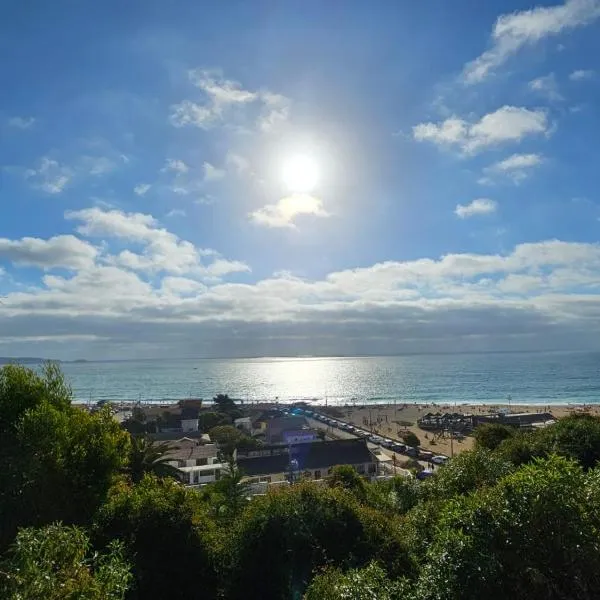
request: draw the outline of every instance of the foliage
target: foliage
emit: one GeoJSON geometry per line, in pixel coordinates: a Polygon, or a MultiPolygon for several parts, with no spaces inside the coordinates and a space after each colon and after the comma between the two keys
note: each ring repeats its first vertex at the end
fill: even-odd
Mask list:
{"type": "Polygon", "coordinates": [[[167,463],[169,459],[166,455],[170,447],[168,443],[154,443],[150,438],[140,436],[132,438],[127,471],[134,483],[139,483],[145,474],[151,473],[159,477],[168,477],[179,478],[179,472],[177,468],[167,463]]]}
{"type": "Polygon", "coordinates": [[[0,369],[0,410],[2,414],[0,444],[0,456],[3,467],[0,471],[0,548],[10,542],[19,526],[43,525],[59,520],[69,524],[85,524],[103,501],[113,480],[126,464],[129,445],[129,435],[120,428],[107,406],[93,414],[70,404],[70,391],[57,367],[48,364],[41,374],[22,367],[11,366],[0,369]]]}
{"type": "Polygon", "coordinates": [[[328,569],[314,578],[304,596],[305,600],[374,600],[404,600],[405,596],[404,591],[405,587],[402,582],[390,580],[384,570],[377,563],[373,562],[361,569],[351,569],[345,573],[338,569],[328,569]]]}
{"type": "Polygon", "coordinates": [[[492,488],[478,490],[474,495],[458,497],[446,503],[440,511],[433,540],[415,588],[418,600],[498,598],[558,599],[595,598],[600,588],[598,530],[585,502],[585,480],[581,467],[565,458],[551,457],[545,460],[539,459],[502,479],[492,488]]]}
{"type": "Polygon", "coordinates": [[[409,446],[416,447],[420,446],[420,440],[416,434],[411,431],[408,431],[402,435],[402,438],[405,444],[409,446]]]}
{"type": "Polygon", "coordinates": [[[414,477],[405,477],[397,476],[390,479],[373,483],[365,486],[366,490],[366,500],[367,504],[379,510],[396,514],[404,514],[415,506],[420,501],[420,484],[414,477]]]}
{"type": "Polygon", "coordinates": [[[110,542],[106,554],[100,555],[91,552],[88,538],[82,529],[55,524],[39,529],[27,528],[20,531],[6,561],[0,565],[0,591],[6,600],[118,600],[123,599],[130,583],[131,577],[129,566],[123,558],[122,545],[117,542],[110,542]]]}
{"type": "Polygon", "coordinates": [[[435,475],[424,482],[422,487],[424,497],[444,499],[467,493],[481,487],[493,485],[501,478],[509,473],[514,468],[511,464],[487,450],[481,449],[468,452],[464,452],[450,460],[444,465],[440,466],[435,475]]]}
{"type": "Polygon", "coordinates": [[[222,413],[229,415],[233,419],[238,418],[242,416],[242,414],[235,403],[235,401],[225,394],[217,394],[213,399],[213,403],[217,412],[222,413]]]}
{"type": "Polygon", "coordinates": [[[536,443],[536,434],[539,432],[528,432],[518,431],[512,436],[502,441],[496,449],[495,454],[517,466],[530,462],[533,458],[541,456],[544,454],[541,449],[536,443]]]}
{"type": "Polygon", "coordinates": [[[247,503],[248,503],[249,485],[242,482],[244,476],[243,471],[239,469],[235,461],[230,457],[228,463],[227,468],[218,481],[211,485],[207,491],[207,496],[210,500],[214,513],[219,519],[228,520],[236,518],[247,503]]]}
{"type": "Polygon", "coordinates": [[[229,425],[232,423],[232,419],[227,414],[210,411],[204,412],[199,412],[199,429],[204,432],[208,432],[213,428],[220,425],[229,425]]]}
{"type": "Polygon", "coordinates": [[[509,426],[497,423],[485,423],[477,427],[474,433],[476,448],[482,448],[490,450],[494,450],[500,445],[503,440],[513,437],[516,431],[514,427],[509,426]]]}
{"type": "Polygon", "coordinates": [[[211,441],[216,442],[221,452],[227,457],[231,456],[235,449],[252,449],[260,446],[260,443],[235,427],[228,425],[221,425],[210,430],[209,434],[211,441]]]}
{"type": "Polygon", "coordinates": [[[410,572],[411,566],[400,536],[399,522],[361,504],[343,488],[319,488],[313,483],[300,483],[253,500],[236,523],[230,542],[231,563],[225,579],[229,582],[226,596],[232,600],[248,598],[248,591],[256,582],[257,573],[263,572],[265,565],[269,565],[269,576],[260,580],[261,598],[266,600],[295,597],[304,591],[315,568],[331,564],[344,568],[363,566],[373,559],[379,560],[395,575],[410,572]]]}
{"type": "Polygon", "coordinates": [[[361,477],[353,467],[349,465],[338,465],[333,468],[328,480],[328,485],[331,487],[340,487],[349,491],[358,499],[364,501],[366,498],[367,485],[363,477],[361,477]]]}
{"type": "Polygon", "coordinates": [[[589,469],[595,466],[600,457],[600,418],[589,415],[572,415],[558,421],[557,423],[538,432],[536,438],[538,451],[544,452],[548,454],[554,453],[569,457],[579,462],[584,469],[589,469]]]}
{"type": "Polygon", "coordinates": [[[209,518],[206,507],[197,493],[172,480],[146,475],[138,485],[133,486],[120,484],[112,492],[107,502],[98,513],[94,529],[96,540],[105,546],[113,539],[122,540],[133,566],[134,586],[127,598],[147,600],[215,598],[217,584],[214,553],[216,546],[215,535],[215,523],[209,518]]]}

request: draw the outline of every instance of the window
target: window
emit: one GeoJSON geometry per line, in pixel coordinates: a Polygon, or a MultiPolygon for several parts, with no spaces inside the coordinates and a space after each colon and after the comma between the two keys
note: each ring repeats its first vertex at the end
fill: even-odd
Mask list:
{"type": "Polygon", "coordinates": [[[321,472],[320,470],[316,470],[314,473],[314,479],[317,480],[321,479],[321,472]]]}
{"type": "Polygon", "coordinates": [[[198,458],[196,461],[196,465],[199,466],[203,466],[208,464],[207,458],[205,457],[203,458],[198,458]]]}
{"type": "Polygon", "coordinates": [[[356,469],[359,474],[364,474],[365,472],[365,465],[363,464],[359,464],[361,465],[357,465],[356,469]]]}

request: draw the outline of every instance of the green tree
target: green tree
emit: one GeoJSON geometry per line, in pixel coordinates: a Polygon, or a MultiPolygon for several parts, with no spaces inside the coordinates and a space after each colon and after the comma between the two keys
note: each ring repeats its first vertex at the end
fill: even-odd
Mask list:
{"type": "Polygon", "coordinates": [[[503,440],[495,450],[495,454],[517,466],[530,462],[536,457],[544,456],[545,452],[536,443],[536,436],[538,432],[518,431],[512,436],[503,440]]]}
{"type": "Polygon", "coordinates": [[[396,476],[388,480],[378,481],[366,486],[367,496],[367,503],[371,506],[380,510],[397,514],[404,514],[414,507],[420,500],[420,482],[413,477],[408,477],[396,476]]]}
{"type": "Polygon", "coordinates": [[[458,497],[448,502],[439,510],[433,536],[415,590],[418,600],[505,598],[548,600],[595,598],[600,587],[600,558],[597,523],[586,502],[586,481],[581,467],[568,459],[554,456],[547,459],[538,459],[501,479],[495,486],[478,490],[473,495],[458,497]]]}
{"type": "Polygon", "coordinates": [[[171,477],[177,479],[180,477],[180,472],[176,467],[168,463],[169,459],[166,454],[170,447],[168,443],[156,443],[146,437],[139,436],[137,437],[132,437],[129,459],[127,470],[133,482],[138,483],[142,479],[145,474],[153,474],[159,477],[171,477]]]}
{"type": "Polygon", "coordinates": [[[409,431],[401,436],[405,444],[412,447],[416,447],[420,446],[420,440],[416,434],[411,431],[409,431]]]}
{"type": "Polygon", "coordinates": [[[219,518],[229,520],[237,517],[248,502],[249,494],[249,485],[243,482],[243,472],[237,465],[233,458],[229,456],[227,468],[218,481],[211,485],[211,501],[219,518]]]}
{"type": "Polygon", "coordinates": [[[205,412],[199,412],[199,429],[204,432],[208,432],[213,428],[220,425],[230,425],[232,422],[231,418],[227,414],[211,411],[205,412]]]}
{"type": "Polygon", "coordinates": [[[232,558],[225,576],[227,584],[227,597],[231,600],[245,599],[256,580],[256,576],[267,563],[270,568],[269,577],[261,579],[260,590],[261,598],[267,600],[300,597],[308,584],[315,569],[327,565],[344,569],[363,566],[372,560],[379,560],[393,576],[410,572],[411,564],[401,538],[399,521],[360,504],[348,491],[340,488],[322,488],[309,481],[267,493],[264,497],[255,498],[235,522],[228,543],[228,554],[232,558]]]}
{"type": "Polygon", "coordinates": [[[119,539],[125,543],[126,553],[132,563],[134,582],[128,598],[138,600],[179,600],[214,599],[218,590],[217,567],[222,560],[217,553],[218,547],[216,526],[199,494],[170,479],[159,479],[151,475],[147,475],[135,486],[120,484],[114,488],[108,500],[98,512],[93,531],[96,544],[108,545],[112,539],[119,539]]]}
{"type": "Polygon", "coordinates": [[[107,490],[126,463],[129,445],[129,435],[120,428],[107,407],[93,414],[70,404],[70,391],[56,365],[48,365],[40,375],[26,368],[11,366],[0,369],[0,410],[3,433],[0,437],[0,452],[3,466],[0,470],[0,548],[12,540],[18,527],[47,524],[59,520],[69,524],[86,524],[105,497],[107,490]]]}
{"type": "Polygon", "coordinates": [[[494,423],[487,423],[478,426],[474,433],[475,442],[477,448],[484,448],[490,450],[494,450],[501,444],[503,440],[513,437],[515,434],[515,428],[506,425],[494,423]]]}
{"type": "Polygon", "coordinates": [[[130,568],[123,558],[122,544],[111,541],[105,554],[92,553],[88,537],[82,529],[54,524],[39,529],[25,528],[20,531],[5,561],[0,564],[0,593],[5,600],[123,600],[131,580],[130,568]]]}
{"type": "Polygon", "coordinates": [[[405,585],[399,581],[392,581],[377,563],[373,562],[361,569],[352,569],[344,573],[338,569],[328,569],[314,578],[306,592],[304,600],[406,600],[405,585]]]}
{"type": "Polygon", "coordinates": [[[467,493],[478,488],[493,485],[501,478],[511,472],[514,468],[512,464],[504,460],[488,450],[480,449],[464,452],[455,457],[436,471],[435,475],[422,484],[422,490],[424,497],[445,499],[467,493]]]}
{"type": "Polygon", "coordinates": [[[536,436],[536,449],[547,454],[553,453],[572,458],[580,463],[584,469],[589,469],[595,466],[600,458],[600,418],[589,415],[572,415],[561,419],[556,423],[538,432],[536,436]]]}
{"type": "Polygon", "coordinates": [[[217,394],[213,399],[213,403],[215,407],[217,412],[228,414],[231,418],[237,418],[241,416],[241,412],[235,403],[235,401],[225,394],[217,394]]]}
{"type": "Polygon", "coordinates": [[[339,465],[334,467],[327,479],[329,487],[340,487],[349,491],[359,500],[365,501],[367,493],[367,485],[365,480],[357,472],[351,465],[339,465]]]}

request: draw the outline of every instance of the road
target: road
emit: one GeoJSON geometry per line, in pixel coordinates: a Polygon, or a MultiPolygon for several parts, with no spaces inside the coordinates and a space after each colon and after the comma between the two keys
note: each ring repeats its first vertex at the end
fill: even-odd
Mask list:
{"type": "MultiPolygon", "coordinates": [[[[330,439],[356,439],[358,436],[341,429],[335,428],[330,425],[306,416],[306,419],[311,427],[317,430],[323,430],[330,439]]],[[[368,447],[371,449],[377,449],[383,454],[389,457],[393,460],[395,454],[397,463],[405,461],[408,457],[391,451],[371,442],[367,442],[368,447]]],[[[395,467],[395,472],[400,475],[405,476],[410,476],[409,471],[400,467],[395,467]]],[[[427,468],[427,463],[423,461],[417,461],[425,468],[427,468]]],[[[390,468],[394,469],[393,464],[390,468]]]]}

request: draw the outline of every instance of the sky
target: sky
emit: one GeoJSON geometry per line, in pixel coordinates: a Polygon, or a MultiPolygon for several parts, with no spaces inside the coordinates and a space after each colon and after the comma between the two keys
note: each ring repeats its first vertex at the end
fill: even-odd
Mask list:
{"type": "Polygon", "coordinates": [[[103,359],[386,354],[417,352],[600,349],[600,145],[600,0],[552,2],[444,0],[382,2],[319,0],[199,2],[58,0],[51,3],[8,3],[0,28],[0,356],[103,359]]]}

